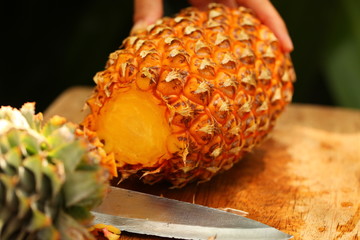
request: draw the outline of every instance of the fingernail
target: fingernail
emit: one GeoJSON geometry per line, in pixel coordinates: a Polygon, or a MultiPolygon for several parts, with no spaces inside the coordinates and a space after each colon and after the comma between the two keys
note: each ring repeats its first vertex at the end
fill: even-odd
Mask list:
{"type": "Polygon", "coordinates": [[[133,34],[135,34],[142,31],[146,30],[147,24],[145,21],[141,20],[139,21],[137,21],[133,26],[130,33],[133,34]]]}

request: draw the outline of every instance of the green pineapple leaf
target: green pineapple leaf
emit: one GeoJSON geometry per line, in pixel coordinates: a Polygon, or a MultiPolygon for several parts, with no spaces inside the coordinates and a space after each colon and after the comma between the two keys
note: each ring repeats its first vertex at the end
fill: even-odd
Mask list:
{"type": "Polygon", "coordinates": [[[92,220],[90,209],[100,203],[109,183],[109,174],[105,167],[100,166],[102,154],[96,147],[92,146],[86,135],[76,134],[77,126],[67,122],[64,118],[54,117],[43,126],[42,114],[35,115],[34,104],[30,103],[24,105],[20,110],[4,107],[0,107],[0,240],[21,240],[36,239],[42,240],[93,239],[84,224],[92,220]]]}
{"type": "Polygon", "coordinates": [[[99,179],[100,174],[96,171],[76,171],[76,173],[68,177],[66,182],[64,185],[64,194],[66,201],[66,207],[72,207],[76,205],[83,206],[89,208],[94,207],[101,202],[93,200],[97,199],[101,200],[100,195],[104,194],[105,188],[102,186],[95,183],[103,181],[103,179],[99,179]]]}
{"type": "Polygon", "coordinates": [[[66,143],[53,150],[53,151],[48,154],[52,158],[61,160],[64,164],[64,166],[66,173],[68,173],[73,172],[81,160],[85,152],[85,149],[83,149],[78,141],[73,141],[75,142],[66,143]]]}

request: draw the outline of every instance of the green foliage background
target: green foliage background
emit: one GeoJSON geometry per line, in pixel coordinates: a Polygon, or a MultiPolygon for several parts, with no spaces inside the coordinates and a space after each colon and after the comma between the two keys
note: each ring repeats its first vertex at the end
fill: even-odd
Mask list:
{"type": "Polygon", "coordinates": [[[313,1],[308,0],[300,1],[292,1],[278,0],[273,2],[284,18],[287,24],[295,46],[295,50],[292,55],[296,70],[298,79],[294,100],[300,102],[304,102],[328,104],[352,108],[360,108],[360,1],[356,0],[331,0],[327,1],[323,0],[313,1]]]}
{"type": "MultiPolygon", "coordinates": [[[[2,63],[0,67],[0,105],[11,105],[19,108],[25,101],[37,101],[37,111],[43,111],[66,88],[76,85],[94,85],[92,78],[96,72],[103,69],[109,53],[117,49],[123,40],[128,35],[132,25],[133,1],[129,0],[79,0],[75,1],[63,0],[34,0],[30,1],[3,1],[0,8],[2,18],[1,25],[3,32],[1,49],[2,63]]],[[[297,76],[295,87],[294,102],[339,106],[350,108],[360,108],[360,1],[356,0],[292,0],[272,0],[273,3],[285,20],[294,43],[295,49],[292,55],[297,76]]],[[[165,15],[172,15],[188,5],[186,0],[165,0],[165,15]]]]}

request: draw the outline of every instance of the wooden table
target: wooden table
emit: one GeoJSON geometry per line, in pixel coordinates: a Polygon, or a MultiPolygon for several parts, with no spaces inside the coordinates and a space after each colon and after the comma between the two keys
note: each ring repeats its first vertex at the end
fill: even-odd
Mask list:
{"type": "MultiPolygon", "coordinates": [[[[240,209],[249,213],[248,217],[269,225],[295,236],[295,240],[354,240],[360,239],[360,111],[330,107],[296,104],[291,104],[286,110],[279,120],[273,132],[263,144],[228,171],[214,178],[209,182],[201,184],[191,184],[182,189],[169,189],[166,184],[160,184],[149,186],[133,181],[124,182],[119,186],[140,191],[217,208],[227,208],[240,209]]],[[[92,90],[87,87],[74,87],[63,93],[49,108],[45,114],[45,119],[57,113],[75,122],[80,122],[87,112],[81,112],[86,98],[90,96],[92,90]]],[[[133,234],[123,233],[120,239],[165,239],[161,238],[133,234]]]]}

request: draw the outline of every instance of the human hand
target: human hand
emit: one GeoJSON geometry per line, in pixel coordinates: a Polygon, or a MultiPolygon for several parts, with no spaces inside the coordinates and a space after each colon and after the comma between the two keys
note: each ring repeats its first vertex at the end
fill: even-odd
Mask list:
{"type": "MultiPolygon", "coordinates": [[[[293,49],[293,44],[290,37],[284,21],[278,12],[269,0],[217,0],[216,2],[224,4],[230,7],[235,7],[242,6],[250,8],[253,10],[260,20],[272,30],[279,40],[282,47],[285,52],[291,52],[293,49]]],[[[162,17],[163,13],[163,5],[162,0],[134,0],[134,24],[133,31],[143,28],[153,23],[157,20],[162,17]]],[[[215,1],[207,0],[188,0],[192,5],[200,9],[205,9],[209,3],[215,1]]]]}

